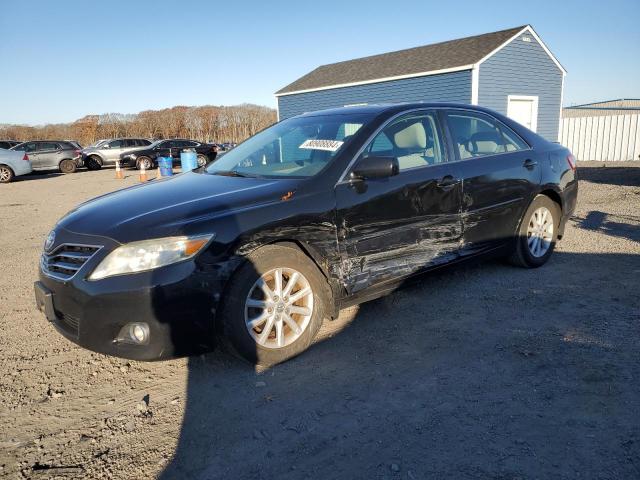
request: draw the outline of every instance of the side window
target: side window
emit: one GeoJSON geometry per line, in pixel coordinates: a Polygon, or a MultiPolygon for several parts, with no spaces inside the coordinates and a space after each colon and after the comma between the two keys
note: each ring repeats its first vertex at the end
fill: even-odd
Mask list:
{"type": "Polygon", "coordinates": [[[57,150],[58,148],[58,144],[50,142],[43,142],[38,144],[37,150],[40,151],[46,151],[57,150]]]}
{"type": "Polygon", "coordinates": [[[400,171],[443,163],[446,159],[435,113],[431,112],[415,112],[400,117],[384,128],[369,144],[361,156],[392,156],[398,159],[400,171]]]}
{"type": "Polygon", "coordinates": [[[112,149],[116,148],[120,148],[124,146],[122,140],[116,140],[109,142],[109,147],[112,149]]]}
{"type": "Polygon", "coordinates": [[[122,140],[122,147],[127,148],[133,147],[137,146],[137,143],[135,139],[126,139],[122,140]]]}
{"type": "Polygon", "coordinates": [[[151,144],[151,142],[147,140],[143,139],[137,139],[136,142],[137,145],[140,146],[147,146],[151,144]]]}
{"type": "Polygon", "coordinates": [[[21,148],[21,150],[23,150],[28,153],[31,152],[33,152],[37,150],[37,144],[33,142],[32,142],[24,144],[21,148]]]}
{"type": "Polygon", "coordinates": [[[460,160],[520,150],[529,148],[527,144],[514,132],[491,117],[480,113],[468,112],[447,112],[447,119],[455,147],[458,152],[460,160]]]}
{"type": "Polygon", "coordinates": [[[500,123],[500,128],[504,137],[505,145],[507,151],[515,151],[529,149],[529,145],[521,139],[521,137],[508,127],[500,123]]]}

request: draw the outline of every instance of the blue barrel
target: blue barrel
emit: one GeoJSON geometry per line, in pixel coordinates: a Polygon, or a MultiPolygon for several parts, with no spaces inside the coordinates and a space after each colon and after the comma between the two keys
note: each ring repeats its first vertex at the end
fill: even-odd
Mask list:
{"type": "Polygon", "coordinates": [[[198,168],[198,156],[195,150],[188,149],[190,150],[183,150],[180,154],[180,166],[183,172],[187,172],[194,169],[194,168],[198,168]]]}
{"type": "Polygon", "coordinates": [[[184,172],[192,170],[198,167],[197,162],[197,154],[195,150],[189,149],[191,150],[186,150],[182,151],[180,155],[182,172],[184,172]]]}
{"type": "Polygon", "coordinates": [[[160,173],[162,177],[169,176],[173,176],[173,171],[172,166],[173,160],[171,156],[167,157],[158,157],[157,160],[158,168],[160,169],[160,173]]]}

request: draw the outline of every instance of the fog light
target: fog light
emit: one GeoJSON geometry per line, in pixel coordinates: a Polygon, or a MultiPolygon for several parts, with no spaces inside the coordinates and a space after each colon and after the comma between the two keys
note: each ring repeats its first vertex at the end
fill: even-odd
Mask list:
{"type": "Polygon", "coordinates": [[[127,343],[141,345],[149,344],[150,332],[148,324],[141,322],[136,322],[134,323],[130,323],[124,326],[120,331],[118,336],[115,341],[119,343],[127,343]]]}
{"type": "Polygon", "coordinates": [[[144,328],[140,325],[136,324],[131,327],[130,332],[131,337],[138,343],[143,343],[147,338],[147,333],[144,328]]]}

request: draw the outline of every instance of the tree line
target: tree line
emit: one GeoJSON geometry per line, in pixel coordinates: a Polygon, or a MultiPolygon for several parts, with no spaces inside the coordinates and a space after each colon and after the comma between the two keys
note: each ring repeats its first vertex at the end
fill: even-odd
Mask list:
{"type": "Polygon", "coordinates": [[[187,138],[207,142],[229,142],[238,143],[268,126],[276,122],[276,111],[268,107],[251,104],[243,104],[235,106],[202,106],[196,107],[180,106],[159,110],[148,110],[135,114],[110,113],[98,115],[88,115],[71,123],[49,124],[41,126],[9,125],[0,125],[0,139],[25,141],[30,140],[50,140],[57,139],[76,140],[84,146],[89,145],[100,139],[123,137],[139,137],[153,139],[178,138],[187,138]]]}

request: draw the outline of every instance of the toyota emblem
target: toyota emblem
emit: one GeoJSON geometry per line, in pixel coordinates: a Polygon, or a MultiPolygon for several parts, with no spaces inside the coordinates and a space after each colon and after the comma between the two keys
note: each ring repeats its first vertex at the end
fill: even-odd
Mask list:
{"type": "Polygon", "coordinates": [[[47,236],[45,241],[44,246],[45,251],[49,251],[53,246],[55,241],[56,235],[55,230],[52,230],[47,236]]]}

